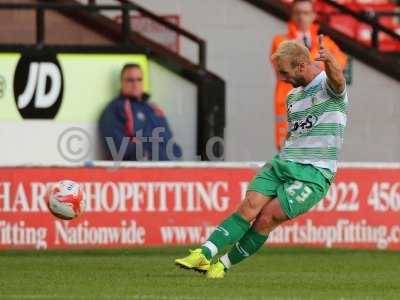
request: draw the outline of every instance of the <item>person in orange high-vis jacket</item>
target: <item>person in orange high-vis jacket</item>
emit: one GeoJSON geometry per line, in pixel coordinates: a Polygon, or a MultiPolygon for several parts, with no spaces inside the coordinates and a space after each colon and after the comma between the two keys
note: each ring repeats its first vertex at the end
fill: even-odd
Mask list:
{"type": "MultiPolygon", "coordinates": [[[[318,38],[319,26],[315,24],[316,14],[314,8],[313,0],[294,0],[292,4],[292,18],[288,25],[288,32],[283,35],[279,35],[275,36],[272,44],[271,55],[272,55],[283,41],[288,40],[298,40],[303,43],[310,51],[312,59],[316,59],[319,48],[319,42],[318,38]]],[[[275,99],[275,144],[277,149],[279,150],[287,138],[288,128],[287,118],[286,99],[287,95],[293,87],[289,84],[282,81],[277,80],[274,99],[275,99]]],[[[343,69],[345,68],[347,61],[347,57],[329,37],[325,36],[324,35],[323,42],[326,48],[332,53],[343,69]]]]}

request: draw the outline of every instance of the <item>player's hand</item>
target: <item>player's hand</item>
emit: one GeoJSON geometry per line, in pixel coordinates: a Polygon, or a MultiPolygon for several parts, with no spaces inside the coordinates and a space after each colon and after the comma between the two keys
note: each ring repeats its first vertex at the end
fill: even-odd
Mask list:
{"type": "Polygon", "coordinates": [[[332,60],[332,55],[329,50],[325,47],[323,40],[324,36],[322,34],[318,36],[319,42],[319,50],[318,55],[316,59],[317,61],[328,62],[332,60]]]}
{"type": "Polygon", "coordinates": [[[323,35],[319,35],[319,50],[318,55],[316,59],[318,61],[323,61],[327,77],[327,81],[328,85],[334,92],[338,94],[342,94],[345,89],[345,79],[343,75],[342,69],[337,61],[331,53],[325,46],[323,42],[323,35]]]}

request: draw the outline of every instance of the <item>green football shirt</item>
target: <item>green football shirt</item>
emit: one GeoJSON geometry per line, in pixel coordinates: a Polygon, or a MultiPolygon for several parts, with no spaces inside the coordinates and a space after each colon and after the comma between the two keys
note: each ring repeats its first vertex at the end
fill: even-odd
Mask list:
{"type": "Polygon", "coordinates": [[[305,87],[294,88],[289,94],[286,101],[288,115],[289,131],[289,136],[284,145],[279,155],[281,159],[292,161],[304,164],[310,164],[318,168],[327,179],[331,181],[336,173],[338,157],[339,152],[343,143],[344,131],[346,126],[348,106],[347,86],[340,95],[334,92],[327,83],[327,77],[324,70],[305,87]]]}

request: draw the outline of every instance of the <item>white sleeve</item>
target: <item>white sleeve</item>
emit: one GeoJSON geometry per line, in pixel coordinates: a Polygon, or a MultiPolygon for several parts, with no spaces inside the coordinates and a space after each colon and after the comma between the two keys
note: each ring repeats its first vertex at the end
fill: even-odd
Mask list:
{"type": "Polygon", "coordinates": [[[347,86],[345,83],[345,87],[342,93],[339,94],[336,92],[329,86],[327,78],[325,78],[323,83],[327,92],[328,95],[332,98],[336,100],[342,101],[346,99],[347,90],[347,86]]]}

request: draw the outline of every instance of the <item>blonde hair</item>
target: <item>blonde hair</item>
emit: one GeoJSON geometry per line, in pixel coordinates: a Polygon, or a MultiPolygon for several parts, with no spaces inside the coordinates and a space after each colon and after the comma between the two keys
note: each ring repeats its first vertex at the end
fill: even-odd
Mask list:
{"type": "Polygon", "coordinates": [[[288,40],[290,41],[285,41],[281,43],[275,53],[271,56],[272,61],[279,61],[283,59],[289,59],[291,67],[295,67],[299,65],[299,63],[303,61],[307,63],[311,63],[311,58],[310,53],[307,47],[298,42],[294,40],[288,40]]]}

